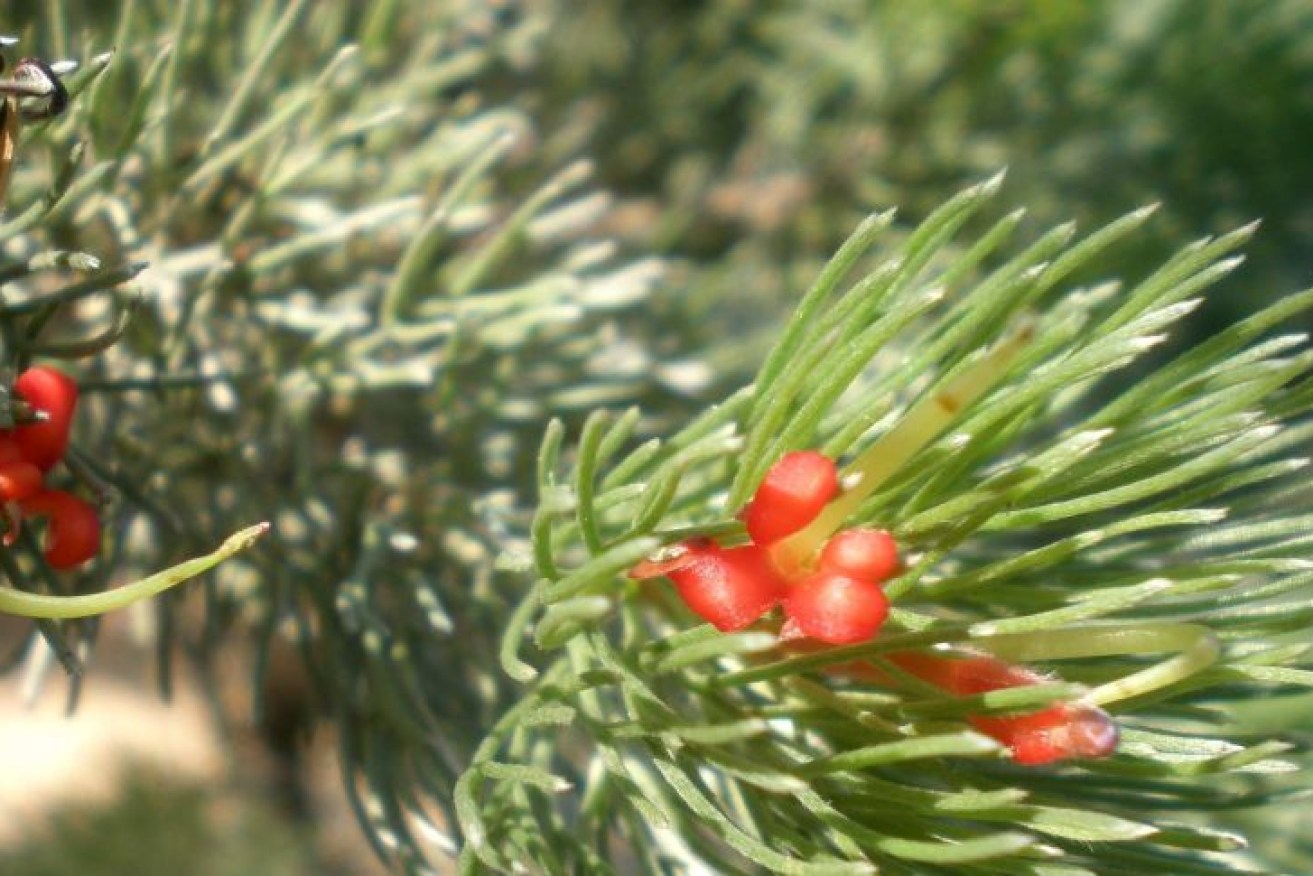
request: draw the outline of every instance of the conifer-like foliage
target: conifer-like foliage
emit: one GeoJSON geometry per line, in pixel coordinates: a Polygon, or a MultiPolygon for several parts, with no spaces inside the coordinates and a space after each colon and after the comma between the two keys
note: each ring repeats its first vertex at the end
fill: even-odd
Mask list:
{"type": "MultiPolygon", "coordinates": [[[[597,229],[611,202],[591,185],[588,161],[543,159],[534,149],[534,123],[521,108],[473,92],[472,83],[516,82],[535,51],[545,12],[477,3],[442,7],[269,2],[247,10],[205,3],[137,3],[115,17],[98,4],[60,6],[67,18],[44,16],[20,33],[24,51],[56,59],[77,48],[81,67],[65,79],[73,99],[62,117],[23,129],[4,224],[5,360],[10,376],[33,358],[61,361],[83,390],[74,436],[81,467],[112,502],[103,513],[106,548],[80,575],[51,576],[25,547],[9,576],[20,591],[95,591],[212,549],[227,535],[266,520],[272,529],[262,548],[226,565],[192,594],[184,624],[182,593],[156,602],[161,684],[168,690],[180,652],[205,665],[227,632],[255,643],[250,696],[256,700],[274,648],[300,654],[340,746],[345,785],[363,823],[384,822],[411,848],[401,812],[419,789],[445,799],[481,730],[507,703],[507,686],[491,672],[506,605],[492,562],[526,505],[536,443],[546,416],[670,393],[664,370],[652,367],[641,323],[624,320],[650,294],[660,268],[653,258],[627,257],[597,229]],[[71,21],[99,31],[75,43],[71,21]]],[[[93,653],[97,625],[44,621],[11,652],[41,665],[45,653],[28,647],[39,631],[71,671],[93,653]]],[[[118,590],[54,610],[6,596],[8,609],[40,617],[95,613],[129,601],[118,590]]],[[[177,572],[144,580],[134,595],[178,583],[177,572]]],[[[368,831],[383,856],[392,856],[377,825],[368,831]]],[[[250,538],[202,560],[210,566],[250,538]]]]}
{"type": "Polygon", "coordinates": [[[957,239],[961,225],[995,195],[998,179],[968,189],[935,212],[898,247],[880,248],[888,213],[862,224],[806,294],[754,382],[678,432],[632,446],[640,414],[594,415],[568,449],[558,423],[541,449],[532,563],[537,580],[515,613],[502,647],[503,667],[527,687],[481,746],[457,794],[467,865],[511,870],[516,862],[537,861],[545,872],[662,872],[675,861],[701,860],[723,873],[758,867],[778,873],[1007,873],[1228,872],[1241,838],[1184,819],[1181,812],[1256,805],[1291,787],[1291,743],[1236,725],[1233,706],[1256,696],[1276,696],[1313,682],[1299,631],[1307,624],[1309,576],[1302,449],[1309,437],[1309,352],[1279,325],[1313,304],[1313,294],[1297,294],[1152,368],[1142,363],[1212,284],[1233,269],[1252,227],[1190,245],[1149,275],[1120,282],[1098,270],[1108,251],[1135,234],[1154,211],[1145,208],[1080,238],[1064,225],[1015,245],[1020,213],[1007,214],[978,238],[957,239]],[[735,537],[735,513],[780,453],[806,447],[877,460],[879,485],[849,520],[889,528],[909,555],[906,571],[889,585],[894,622],[870,643],[798,654],[778,641],[778,619],[729,635],[698,622],[661,583],[625,581],[624,571],[659,547],[696,534],[735,537]],[[966,714],[1022,711],[1067,698],[1104,705],[1123,735],[1116,756],[1044,769],[1016,766],[963,722],[966,714]],[[1053,683],[961,699],[898,672],[883,656],[947,644],[1050,668],[1053,683]],[[869,660],[889,677],[873,685],[825,670],[869,660]]]}
{"type": "MultiPolygon", "coordinates": [[[[43,564],[33,529],[0,550],[0,610],[40,619],[3,652],[38,678],[62,662],[74,701],[99,628],[80,618],[168,589],[151,607],[164,689],[181,654],[217,689],[214,658],[226,644],[247,648],[255,701],[272,660],[299,655],[361,829],[386,867],[403,872],[680,872],[1077,874],[1230,872],[1310,859],[1297,840],[1278,852],[1277,821],[1233,814],[1304,792],[1299,693],[1313,682],[1305,632],[1313,607],[1305,461],[1313,388],[1302,334],[1313,293],[1279,294],[1305,204],[1281,174],[1307,152],[1299,125],[1277,138],[1219,136],[1200,92],[1266,98],[1223,101],[1237,130],[1298,116],[1298,90],[1249,85],[1301,79],[1303,8],[1292,0],[1271,20],[1225,3],[1095,3],[737,3],[378,2],[140,0],[15,8],[11,57],[67,58],[68,111],[18,132],[0,226],[0,387],[33,362],[58,362],[83,392],[66,466],[49,477],[94,487],[105,533],[95,562],[61,574],[43,564]],[[840,460],[851,502],[829,506],[834,525],[890,529],[906,565],[885,587],[893,614],[873,641],[839,648],[781,642],[779,611],[731,634],[702,623],[666,581],[631,579],[635,565],[692,537],[742,543],[740,510],[781,454],[806,447],[840,460]],[[1113,756],[1027,768],[968,720],[1075,702],[1105,708],[1122,736],[1113,756]],[[1190,314],[1251,246],[1254,225],[1182,246],[1182,229],[1238,222],[1269,207],[1282,257],[1226,280],[1270,306],[1202,338],[1190,314]],[[1046,673],[1043,683],[954,697],[903,670],[896,654],[984,653],[1046,673]],[[1208,46],[1236,32],[1236,66],[1216,84],[1208,46]],[[1011,189],[998,177],[952,192],[1010,161],[1011,189]],[[1104,220],[1167,191],[1167,204],[1104,220]]],[[[0,398],[0,432],[29,412],[0,398]]]]}

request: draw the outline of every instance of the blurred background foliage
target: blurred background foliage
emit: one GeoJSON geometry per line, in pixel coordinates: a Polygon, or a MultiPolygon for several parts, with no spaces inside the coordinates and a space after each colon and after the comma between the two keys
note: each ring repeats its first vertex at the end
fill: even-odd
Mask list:
{"type": "MultiPolygon", "coordinates": [[[[1095,0],[1088,2],[937,0],[916,4],[862,0],[637,4],[583,2],[551,32],[543,106],[567,143],[582,138],[600,162],[602,178],[616,191],[654,206],[664,220],[641,227],[651,245],[707,268],[698,286],[724,315],[723,297],[746,302],[726,320],[759,310],[763,287],[787,301],[804,278],[871,207],[895,204],[910,223],[970,182],[1008,165],[1010,195],[1044,225],[1072,218],[1091,228],[1141,204],[1162,201],[1163,214],[1130,257],[1153,264],[1185,241],[1261,217],[1265,226],[1250,254],[1244,285],[1276,295],[1307,283],[1310,261],[1304,244],[1313,226],[1306,155],[1313,144],[1313,3],[1286,0],[1260,5],[1228,0],[1095,0]],[[583,120],[584,134],[564,122],[583,120]]],[[[1210,318],[1227,321],[1256,307],[1258,293],[1215,297],[1210,318]]]]}
{"type": "MultiPolygon", "coordinates": [[[[930,0],[914,3],[861,0],[482,2],[32,2],[13,2],[3,29],[22,37],[16,54],[83,61],[82,92],[65,118],[26,132],[1,231],[7,265],[56,249],[93,253],[109,271],[149,261],[135,281],[62,311],[53,328],[75,334],[103,324],[108,300],[143,299],[122,343],[79,366],[93,400],[77,434],[95,464],[122,494],[109,557],[75,586],[102,586],[116,571],[160,568],[257,519],[273,518],[280,538],[265,550],[225,567],[199,599],[179,594],[159,603],[161,678],[167,688],[170,654],[185,653],[211,685],[208,655],[222,642],[250,642],[258,692],[284,649],[303,658],[312,705],[259,719],[275,741],[329,718],[344,757],[348,787],[388,785],[403,770],[442,797],[487,725],[516,695],[494,666],[497,638],[519,579],[494,558],[520,544],[532,510],[532,455],[549,414],[577,424],[592,407],[643,404],[642,433],[657,433],[749,376],[780,320],[838,244],[870,210],[896,205],[907,228],[966,184],[1008,166],[1007,200],[1028,207],[1038,228],[1074,217],[1086,230],[1147,202],[1163,201],[1162,215],[1099,274],[1134,273],[1192,239],[1262,217],[1249,268],[1223,286],[1197,324],[1226,322],[1307,283],[1313,215],[1313,4],[1304,0],[930,0]],[[113,61],[95,78],[93,58],[113,47],[113,61]]],[[[9,288],[31,298],[58,288],[67,275],[38,272],[9,288]]],[[[63,630],[74,645],[95,641],[95,624],[63,630]]]]}

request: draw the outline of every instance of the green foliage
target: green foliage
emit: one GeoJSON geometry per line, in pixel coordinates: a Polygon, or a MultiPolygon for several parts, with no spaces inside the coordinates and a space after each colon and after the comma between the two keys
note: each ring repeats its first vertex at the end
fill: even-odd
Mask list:
{"type": "MultiPolygon", "coordinates": [[[[24,131],[0,229],[0,352],[9,371],[36,357],[72,358],[88,401],[77,428],[81,467],[119,495],[103,559],[82,576],[48,576],[24,542],[4,573],[20,589],[82,594],[171,565],[262,519],[274,523],[266,542],[156,607],[164,687],[175,652],[205,663],[228,633],[250,631],[257,646],[253,690],[279,637],[299,648],[340,746],[344,785],[381,859],[412,872],[434,865],[458,823],[466,868],[671,872],[699,859],[731,872],[1035,873],[1226,872],[1240,866],[1226,812],[1299,790],[1271,719],[1231,720],[1261,696],[1280,706],[1308,682],[1308,497],[1298,453],[1308,438],[1308,354],[1279,325],[1305,318],[1311,294],[1291,295],[1170,357],[1157,345],[1233,267],[1241,243],[1256,254],[1244,301],[1280,294],[1304,274],[1307,6],[1301,2],[930,2],[486,3],[132,2],[16,4],[10,22],[25,55],[81,58],[67,115],[24,131]],[[913,563],[894,585],[894,627],[873,645],[810,656],[781,651],[770,625],[726,637],[696,623],[662,583],[627,583],[623,572],[657,547],[697,535],[738,538],[734,513],[779,452],[807,445],[850,459],[874,447],[892,449],[882,485],[852,517],[892,527],[913,563]],[[1053,769],[1018,769],[960,720],[970,709],[1023,709],[1079,689],[1110,705],[1126,739],[1116,758],[1053,769]],[[830,663],[937,643],[969,643],[1051,666],[1062,682],[979,701],[952,700],[904,677],[878,688],[820,671],[830,663]],[[907,417],[1003,348],[994,390],[951,422],[907,417]],[[1041,227],[1075,216],[1090,235],[1063,224],[1016,244],[1023,216],[982,210],[995,184],[955,190],[1010,164],[1009,201],[1026,204],[1041,227]],[[1269,226],[1253,245],[1249,228],[1187,246],[1187,240],[1262,216],[1269,226]],[[203,601],[203,624],[180,609],[203,601]]],[[[95,643],[94,622],[37,627],[69,668],[95,643]]],[[[1269,822],[1245,825],[1294,872],[1308,851],[1272,845],[1269,822]]]]}
{"type": "MultiPolygon", "coordinates": [[[[203,660],[235,626],[253,631],[259,648],[252,688],[257,691],[273,638],[286,635],[300,648],[340,740],[346,786],[364,822],[387,821],[410,849],[403,817],[417,791],[444,798],[484,726],[506,703],[506,686],[490,672],[506,603],[492,558],[526,510],[521,490],[545,412],[583,416],[593,405],[646,398],[657,406],[688,383],[684,375],[651,363],[644,324],[627,316],[647,299],[660,270],[654,259],[626,259],[601,229],[609,199],[590,187],[587,161],[541,165],[531,120],[520,108],[474,94],[473,81],[516,80],[545,23],[541,11],[521,16],[485,4],[449,5],[435,18],[419,6],[271,3],[240,10],[205,4],[136,3],[81,42],[64,27],[93,25],[104,7],[68,5],[30,30],[25,48],[54,54],[76,44],[85,55],[68,114],[25,132],[9,198],[5,243],[9,337],[32,339],[5,348],[6,363],[15,367],[32,355],[71,356],[86,400],[76,429],[83,466],[122,498],[108,522],[110,549],[80,581],[21,576],[22,589],[99,589],[126,573],[149,572],[213,546],[221,536],[262,519],[274,525],[262,548],[227,564],[205,583],[203,628],[178,623],[179,597],[158,601],[162,684],[169,687],[174,640],[203,660]],[[70,342],[107,329],[115,342],[73,349],[70,342]],[[116,318],[112,305],[130,303],[133,318],[116,318]]],[[[95,624],[42,627],[70,667],[79,646],[95,642],[95,624]]]]}
{"type": "Polygon", "coordinates": [[[627,5],[592,0],[551,33],[546,61],[556,105],[569,110],[571,143],[585,130],[598,155],[602,179],[620,191],[667,208],[653,243],[704,268],[692,277],[702,291],[729,299],[728,325],[760,315],[763,299],[782,307],[861,216],[873,207],[894,205],[916,222],[967,183],[1009,166],[1009,191],[1044,224],[1075,218],[1089,228],[1113,220],[1131,204],[1162,201],[1163,217],[1115,257],[1129,273],[1152,267],[1191,239],[1262,217],[1265,233],[1248,249],[1253,265],[1245,294],[1219,296],[1208,308],[1215,326],[1248,314],[1254,297],[1274,296],[1307,280],[1307,155],[1313,143],[1308,89],[1313,53],[1308,3],[1297,0],[1258,4],[1226,0],[1095,0],[1088,2],[933,0],[911,4],[881,0],[791,0],[627,5]]]}
{"type": "Polygon", "coordinates": [[[663,872],[677,860],[700,859],[722,873],[756,865],[772,872],[1114,873],[1153,867],[1183,873],[1224,872],[1238,866],[1239,836],[1176,821],[1175,811],[1259,805],[1290,789],[1289,744],[1232,724],[1228,704],[1310,685],[1306,646],[1281,642],[1307,624],[1310,579],[1304,531],[1310,492],[1288,477],[1306,462],[1294,454],[1309,438],[1309,354],[1277,326],[1313,305],[1313,293],[1293,296],[1170,360],[1118,393],[1112,378],[1162,342],[1164,334],[1198,305],[1200,293],[1235,267],[1234,252],[1253,229],[1196,242],[1129,286],[1070,284],[1150,217],[1142,210],[1073,242],[1066,225],[1010,248],[1011,216],[980,238],[949,248],[955,234],[997,189],[997,180],[963,191],[849,282],[884,224],[880,217],[857,232],[806,296],[756,382],[680,432],[622,454],[634,419],[591,419],[572,454],[553,430],[540,458],[540,507],[534,533],[535,583],[512,620],[502,652],[506,671],[529,686],[484,742],[457,792],[469,870],[538,861],[546,872],[663,872]],[[844,457],[878,447],[883,481],[850,522],[891,528],[909,557],[907,570],[889,586],[895,625],[871,643],[793,656],[775,641],[776,620],[731,636],[696,623],[662,583],[624,583],[622,572],[657,547],[697,534],[736,534],[732,515],[780,452],[817,445],[844,457]],[[957,699],[897,674],[881,655],[935,644],[966,644],[1014,661],[1044,661],[1115,713],[1124,737],[1116,757],[1048,770],[1005,765],[995,742],[964,730],[964,713],[1033,707],[1071,693],[1034,688],[1029,703],[957,699]],[[859,658],[894,674],[882,688],[823,672],[859,658]],[[955,389],[986,368],[997,387],[972,403],[955,389]],[[950,390],[965,406],[951,418],[927,413],[950,390]],[[998,268],[976,275],[963,260],[997,255],[998,268]],[[1001,344],[1020,344],[1017,355],[995,356],[1001,344]]]}

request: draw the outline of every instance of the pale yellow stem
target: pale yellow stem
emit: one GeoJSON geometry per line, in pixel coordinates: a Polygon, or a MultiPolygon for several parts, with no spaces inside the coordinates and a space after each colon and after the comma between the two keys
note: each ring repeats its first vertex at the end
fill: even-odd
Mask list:
{"type": "Polygon", "coordinates": [[[1175,623],[1125,626],[1069,628],[974,638],[970,644],[1009,662],[1034,662],[1086,657],[1131,655],[1156,652],[1176,652],[1173,656],[1146,668],[1093,688],[1080,697],[1078,702],[1100,706],[1153,692],[1204,670],[1216,661],[1220,653],[1220,644],[1211,629],[1200,625],[1175,623]]]}
{"type": "Polygon", "coordinates": [[[262,523],[239,531],[228,538],[212,553],[186,561],[133,583],[102,592],[73,596],[56,596],[26,592],[9,587],[0,587],[0,613],[43,619],[68,619],[88,617],[114,611],[148,598],[205,572],[224,560],[250,546],[271,527],[268,523],[262,523]]]}
{"type": "Polygon", "coordinates": [[[922,449],[946,430],[964,410],[991,390],[1007,372],[1008,367],[1033,337],[1033,326],[1025,325],[961,373],[946,386],[917,404],[891,429],[848,465],[844,472],[845,490],[825,507],[808,526],[771,547],[771,558],[778,568],[787,573],[806,569],[820,546],[849,519],[862,503],[922,449]]]}

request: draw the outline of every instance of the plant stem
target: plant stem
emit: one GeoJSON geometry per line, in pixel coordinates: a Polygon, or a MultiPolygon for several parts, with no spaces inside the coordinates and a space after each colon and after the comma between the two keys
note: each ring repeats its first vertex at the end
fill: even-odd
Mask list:
{"type": "Polygon", "coordinates": [[[1033,326],[1024,325],[938,391],[919,402],[889,431],[855,459],[844,471],[846,488],[805,528],[772,546],[770,556],[778,569],[794,575],[806,570],[815,554],[830,536],[840,528],[866,499],[924,447],[945,431],[963,410],[990,391],[1008,371],[1008,367],[1029,342],[1033,334],[1033,326]]]}
{"type": "Polygon", "coordinates": [[[94,616],[123,608],[159,593],[205,572],[229,557],[247,548],[270,528],[268,523],[261,523],[239,531],[228,538],[213,553],[189,560],[128,585],[97,593],[74,596],[56,596],[26,592],[9,587],[0,587],[0,612],[32,618],[67,619],[94,616]]]}

